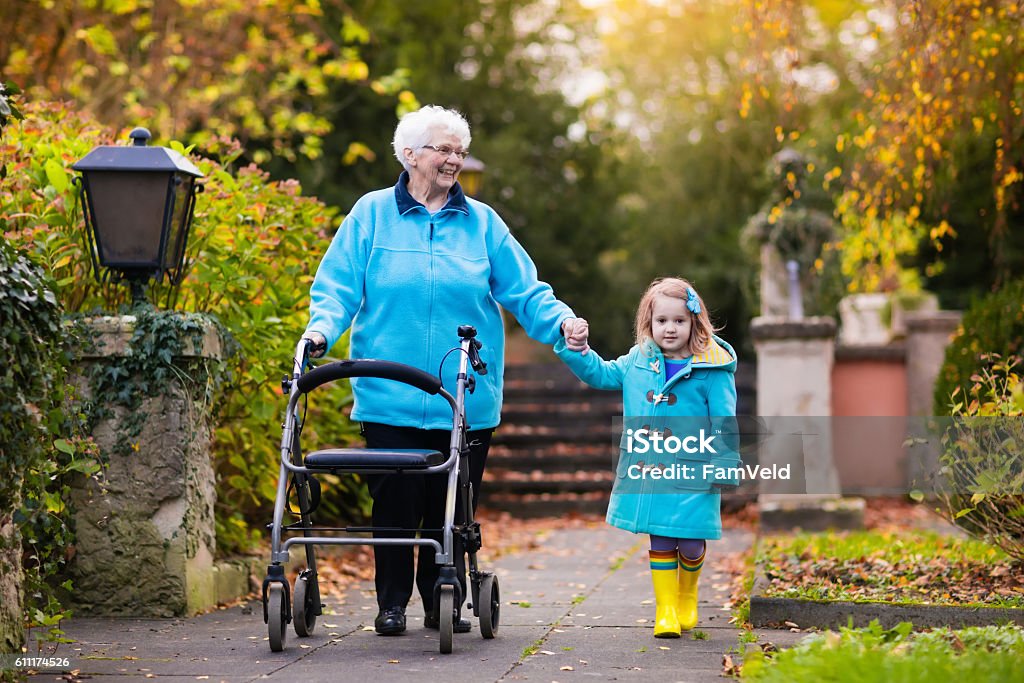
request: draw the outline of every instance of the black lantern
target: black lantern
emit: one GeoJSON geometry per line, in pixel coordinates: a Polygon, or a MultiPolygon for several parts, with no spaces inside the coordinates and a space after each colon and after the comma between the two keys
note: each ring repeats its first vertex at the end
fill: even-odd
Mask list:
{"type": "Polygon", "coordinates": [[[472,156],[467,156],[464,161],[462,169],[459,175],[459,181],[466,195],[476,198],[480,189],[484,172],[486,167],[482,161],[472,156]]]}
{"type": "Polygon", "coordinates": [[[144,128],[136,128],[130,134],[133,146],[99,146],[71,167],[82,173],[80,193],[96,278],[102,280],[100,266],[131,282],[133,301],[143,299],[144,285],[151,278],[161,279],[165,273],[175,285],[180,281],[186,244],[195,204],[195,196],[203,187],[196,181],[204,175],[180,153],[167,148],[146,146],[152,134],[144,128]]]}

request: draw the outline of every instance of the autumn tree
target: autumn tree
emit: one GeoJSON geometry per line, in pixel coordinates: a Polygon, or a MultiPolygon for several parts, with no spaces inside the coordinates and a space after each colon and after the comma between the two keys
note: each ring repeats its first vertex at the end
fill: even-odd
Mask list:
{"type": "MultiPolygon", "coordinates": [[[[603,266],[617,284],[616,294],[630,303],[619,303],[617,324],[629,338],[631,312],[640,293],[655,276],[678,275],[689,278],[706,298],[716,324],[725,325],[724,335],[748,354],[747,323],[755,310],[756,260],[740,248],[740,231],[773,190],[764,170],[769,160],[788,141],[776,131],[782,106],[770,101],[753,116],[744,117],[737,107],[749,75],[742,58],[750,48],[749,37],[737,28],[740,2],[640,2],[617,0],[601,8],[601,48],[594,63],[604,87],[588,102],[587,117],[613,122],[621,134],[616,140],[614,153],[624,165],[622,193],[617,205],[617,221],[625,237],[622,248],[605,255],[603,266]]],[[[792,118],[806,117],[807,104],[790,112],[792,118]]]]}
{"type": "MultiPolygon", "coordinates": [[[[363,29],[349,33],[350,40],[373,73],[399,74],[420,102],[456,108],[468,116],[473,136],[471,152],[488,165],[479,198],[495,208],[536,261],[541,277],[551,283],[558,295],[584,315],[604,310],[615,285],[599,267],[599,256],[617,244],[620,227],[616,221],[615,155],[605,156],[607,131],[601,124],[588,127],[568,91],[585,58],[580,46],[592,40],[596,17],[573,2],[551,3],[544,0],[434,0],[428,3],[397,3],[350,0],[343,11],[363,29]]],[[[394,184],[401,169],[392,154],[391,141],[396,122],[393,103],[366,90],[355,90],[335,82],[326,98],[332,130],[324,139],[325,154],[318,159],[277,157],[265,166],[277,177],[298,177],[308,191],[345,210],[364,192],[394,184]]],[[[329,25],[342,21],[339,8],[326,8],[322,19],[329,25]]],[[[605,338],[611,326],[603,324],[594,328],[594,335],[605,338]]]]}
{"type": "MultiPolygon", "coordinates": [[[[844,129],[830,140],[820,137],[819,142],[834,144],[841,160],[830,176],[841,190],[839,206],[848,230],[842,248],[855,251],[879,288],[916,249],[895,250],[890,246],[917,242],[939,260],[924,269],[934,284],[955,289],[976,283],[994,287],[1024,266],[1024,241],[1014,227],[1021,219],[1024,74],[1024,8],[1011,0],[950,0],[942,3],[917,0],[890,0],[854,3],[837,10],[835,3],[793,0],[774,2],[746,1],[745,28],[762,49],[751,54],[752,76],[742,107],[759,106],[770,101],[798,102],[800,98],[797,75],[819,62],[814,54],[815,28],[824,12],[841,13],[830,27],[858,67],[835,75],[854,84],[860,93],[860,102],[846,113],[844,129]]],[[[963,295],[953,303],[966,304],[963,295]]]]}
{"type": "Polygon", "coordinates": [[[329,27],[320,21],[328,7],[343,6],[339,0],[283,0],[253,3],[242,0],[50,0],[25,0],[0,4],[0,73],[40,100],[70,100],[102,122],[115,126],[145,124],[163,137],[207,143],[222,135],[238,137],[258,161],[274,155],[315,157],[321,153],[323,136],[332,129],[323,98],[332,84],[342,83],[352,90],[364,88],[389,98],[393,107],[403,90],[403,82],[394,76],[375,79],[348,37],[359,29],[344,17],[329,27]]]}

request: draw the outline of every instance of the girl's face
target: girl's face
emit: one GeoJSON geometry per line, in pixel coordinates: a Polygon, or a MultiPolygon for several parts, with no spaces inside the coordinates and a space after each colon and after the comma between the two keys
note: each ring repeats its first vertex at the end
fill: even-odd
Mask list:
{"type": "Polygon", "coordinates": [[[655,295],[652,306],[652,338],[662,351],[665,357],[669,359],[682,359],[690,356],[689,345],[692,326],[691,312],[686,308],[686,302],[681,299],[664,295],[655,295]]]}

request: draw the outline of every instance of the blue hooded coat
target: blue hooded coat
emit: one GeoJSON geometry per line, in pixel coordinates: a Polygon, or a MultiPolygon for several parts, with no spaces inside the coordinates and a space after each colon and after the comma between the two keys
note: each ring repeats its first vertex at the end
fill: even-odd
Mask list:
{"type": "MultiPolygon", "coordinates": [[[[550,345],[560,338],[561,321],[575,316],[570,308],[555,297],[550,285],[539,280],[535,265],[495,211],[483,203],[467,198],[456,183],[445,206],[433,215],[407,191],[408,173],[403,171],[395,187],[371,192],[360,198],[344,220],[318,267],[311,289],[310,320],[305,331],[323,333],[329,349],[351,325],[351,357],[382,359],[406,363],[432,374],[438,373],[447,352],[458,344],[457,328],[466,324],[475,326],[483,346],[479,354],[489,367],[488,375],[477,376],[476,391],[466,395],[467,419],[472,429],[494,428],[500,421],[504,356],[504,326],[499,306],[512,313],[532,338],[550,345]]],[[[424,429],[452,429],[451,409],[443,398],[391,380],[361,378],[352,380],[354,397],[353,420],[424,429]]],[[[454,389],[459,355],[452,353],[443,364],[442,380],[449,391],[454,389]]]]}
{"type": "Polygon", "coordinates": [[[555,344],[555,352],[582,381],[598,389],[621,389],[623,393],[624,426],[615,482],[606,517],[608,524],[633,532],[678,538],[713,539],[721,538],[720,495],[716,485],[736,486],[738,479],[733,468],[740,467],[737,432],[735,424],[736,396],[735,382],[736,354],[729,344],[716,336],[705,351],[692,357],[689,368],[666,380],[665,360],[659,347],[650,339],[613,361],[607,361],[591,350],[586,356],[568,349],[563,340],[555,344]],[[661,452],[655,452],[653,439],[645,439],[647,449],[639,438],[641,428],[666,438],[675,435],[676,443],[662,442],[661,452]],[[670,452],[667,446],[682,442],[687,447],[670,452]],[[671,470],[675,478],[659,476],[671,470]]]}

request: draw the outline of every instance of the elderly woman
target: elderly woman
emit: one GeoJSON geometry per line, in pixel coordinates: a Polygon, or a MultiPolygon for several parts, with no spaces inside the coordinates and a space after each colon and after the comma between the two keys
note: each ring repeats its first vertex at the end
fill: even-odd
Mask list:
{"type": "MultiPolygon", "coordinates": [[[[351,325],[351,357],[400,361],[434,374],[441,367],[445,386],[454,386],[458,362],[441,363],[446,353],[457,341],[456,332],[460,324],[474,325],[483,344],[481,355],[492,371],[478,378],[475,392],[467,397],[469,457],[475,509],[492,433],[499,422],[502,397],[504,330],[499,305],[513,314],[531,337],[550,346],[563,335],[571,348],[583,350],[586,338],[574,335],[575,315],[538,276],[535,265],[493,208],[466,196],[457,181],[471,142],[469,124],[457,111],[430,105],[402,117],[395,130],[393,152],[404,168],[394,187],[370,192],[356,202],[324,255],[311,288],[310,320],[304,336],[329,349],[351,325]]],[[[418,390],[399,383],[365,378],[355,381],[352,419],[359,421],[368,447],[448,450],[451,421],[450,407],[418,390]]],[[[447,475],[409,476],[391,474],[367,476],[374,526],[435,529],[442,527],[447,475]]],[[[374,546],[378,607],[375,629],[380,635],[398,635],[406,630],[405,610],[415,581],[412,546],[374,546]]],[[[433,588],[439,574],[432,552],[420,550],[415,580],[426,610],[425,627],[439,628],[432,615],[433,588]]],[[[466,596],[464,551],[456,546],[462,595],[466,596]]],[[[458,619],[455,632],[469,631],[469,621],[458,619]]]]}

